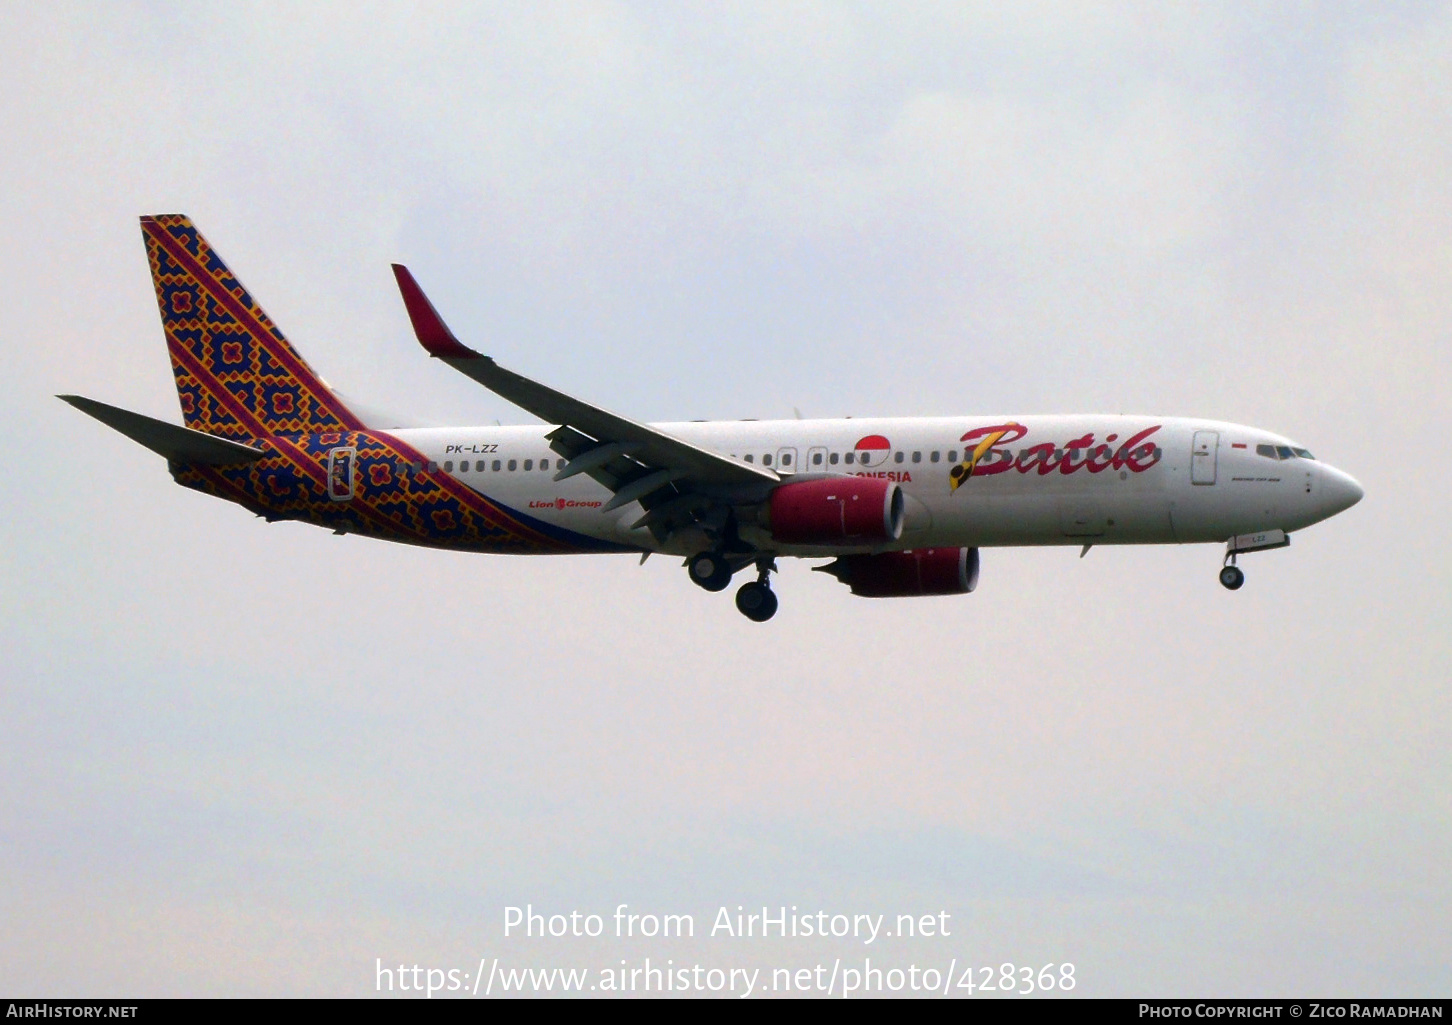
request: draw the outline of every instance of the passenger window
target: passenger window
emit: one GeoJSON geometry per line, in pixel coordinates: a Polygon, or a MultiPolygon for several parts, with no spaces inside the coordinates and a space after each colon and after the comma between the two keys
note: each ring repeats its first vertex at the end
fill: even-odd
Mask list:
{"type": "Polygon", "coordinates": [[[781,462],[783,466],[790,466],[792,461],[792,457],[790,453],[786,454],[783,454],[781,458],[781,462]]]}
{"type": "Polygon", "coordinates": [[[754,463],[754,456],[751,454],[746,454],[744,457],[745,462],[750,463],[754,463]]]}
{"type": "Polygon", "coordinates": [[[525,471],[529,471],[533,469],[533,459],[526,459],[523,464],[523,468],[525,471]]]}
{"type": "Polygon", "coordinates": [[[820,466],[823,461],[821,452],[813,454],[812,461],[813,465],[820,466]]]}
{"type": "Polygon", "coordinates": [[[429,472],[433,473],[438,471],[439,467],[437,462],[430,461],[427,468],[429,472]]]}
{"type": "Polygon", "coordinates": [[[475,463],[475,472],[484,472],[486,465],[485,461],[480,460],[475,463]]]}
{"type": "Polygon", "coordinates": [[[517,467],[517,460],[512,459],[507,462],[507,467],[510,472],[515,471],[517,467]]]}
{"type": "Polygon", "coordinates": [[[930,461],[937,464],[940,460],[940,453],[937,451],[933,451],[930,455],[930,461]]]}
{"type": "Polygon", "coordinates": [[[947,454],[947,462],[954,463],[958,462],[958,454],[956,450],[950,450],[947,454]]]}
{"type": "Polygon", "coordinates": [[[540,463],[540,470],[548,470],[550,467],[550,459],[543,459],[540,463]]]}
{"type": "Polygon", "coordinates": [[[921,463],[921,451],[914,451],[912,454],[912,463],[921,463]]]}
{"type": "Polygon", "coordinates": [[[829,462],[832,466],[838,464],[839,460],[839,456],[836,452],[829,454],[829,462]]]}
{"type": "Polygon", "coordinates": [[[772,465],[772,456],[769,454],[764,454],[762,461],[763,465],[768,466],[772,465]]]}
{"type": "Polygon", "coordinates": [[[905,457],[905,453],[901,451],[897,451],[894,455],[894,461],[897,463],[902,463],[905,457]]]}
{"type": "Polygon", "coordinates": [[[850,451],[844,454],[844,461],[848,464],[853,464],[855,457],[855,453],[850,451]]]}
{"type": "Polygon", "coordinates": [[[501,468],[501,461],[496,459],[492,464],[492,471],[498,472],[501,468]]]}

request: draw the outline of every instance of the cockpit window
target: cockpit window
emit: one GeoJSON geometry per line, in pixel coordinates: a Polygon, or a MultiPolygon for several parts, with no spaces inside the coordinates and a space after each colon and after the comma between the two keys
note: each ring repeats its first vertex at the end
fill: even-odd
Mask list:
{"type": "Polygon", "coordinates": [[[1315,459],[1308,449],[1290,446],[1277,446],[1266,444],[1260,444],[1256,446],[1257,454],[1264,457],[1281,460],[1296,458],[1315,459]]]}

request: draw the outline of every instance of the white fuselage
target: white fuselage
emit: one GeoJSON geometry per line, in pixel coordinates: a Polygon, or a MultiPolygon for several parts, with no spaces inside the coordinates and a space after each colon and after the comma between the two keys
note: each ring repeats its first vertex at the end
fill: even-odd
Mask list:
{"type": "MultiPolygon", "coordinates": [[[[787,480],[827,474],[886,477],[899,483],[908,501],[905,528],[899,541],[857,549],[833,547],[831,553],[945,547],[1219,542],[1255,531],[1300,529],[1345,509],[1362,496],[1353,478],[1308,456],[1295,442],[1259,429],[1209,420],[1147,416],[1045,415],[1035,416],[688,422],[653,425],[685,442],[775,471],[787,480]],[[955,490],[949,471],[976,456],[972,473],[955,490]]],[[[505,506],[560,528],[634,548],[688,555],[706,543],[691,530],[677,532],[662,546],[643,528],[631,529],[642,513],[635,503],[603,513],[612,493],[583,474],[557,482],[552,477],[563,464],[546,439],[550,426],[418,429],[389,432],[423,453],[442,472],[505,506]]],[[[742,537],[779,555],[812,557],[831,554],[822,548],[776,544],[761,525],[744,524],[742,537]]]]}

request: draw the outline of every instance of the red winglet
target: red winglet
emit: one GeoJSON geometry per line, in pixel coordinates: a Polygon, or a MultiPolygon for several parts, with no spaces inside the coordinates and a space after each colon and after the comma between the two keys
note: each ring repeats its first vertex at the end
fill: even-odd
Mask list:
{"type": "Polygon", "coordinates": [[[460,359],[479,357],[478,353],[461,344],[443,321],[409,271],[404,265],[393,264],[392,267],[417,339],[430,355],[435,357],[460,359]]]}

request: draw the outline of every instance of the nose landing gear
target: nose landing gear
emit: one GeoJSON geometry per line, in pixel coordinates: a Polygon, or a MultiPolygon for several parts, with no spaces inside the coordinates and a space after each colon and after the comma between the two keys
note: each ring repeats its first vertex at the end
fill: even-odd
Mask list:
{"type": "Polygon", "coordinates": [[[1233,564],[1224,566],[1219,574],[1220,583],[1229,590],[1237,590],[1244,584],[1244,572],[1233,564]]]}
{"type": "Polygon", "coordinates": [[[1282,529],[1268,529],[1259,532],[1234,536],[1227,541],[1227,548],[1224,563],[1219,575],[1220,584],[1230,590],[1238,590],[1243,584],[1245,579],[1244,574],[1236,565],[1237,556],[1248,552],[1271,550],[1290,546],[1290,538],[1282,529]]]}

